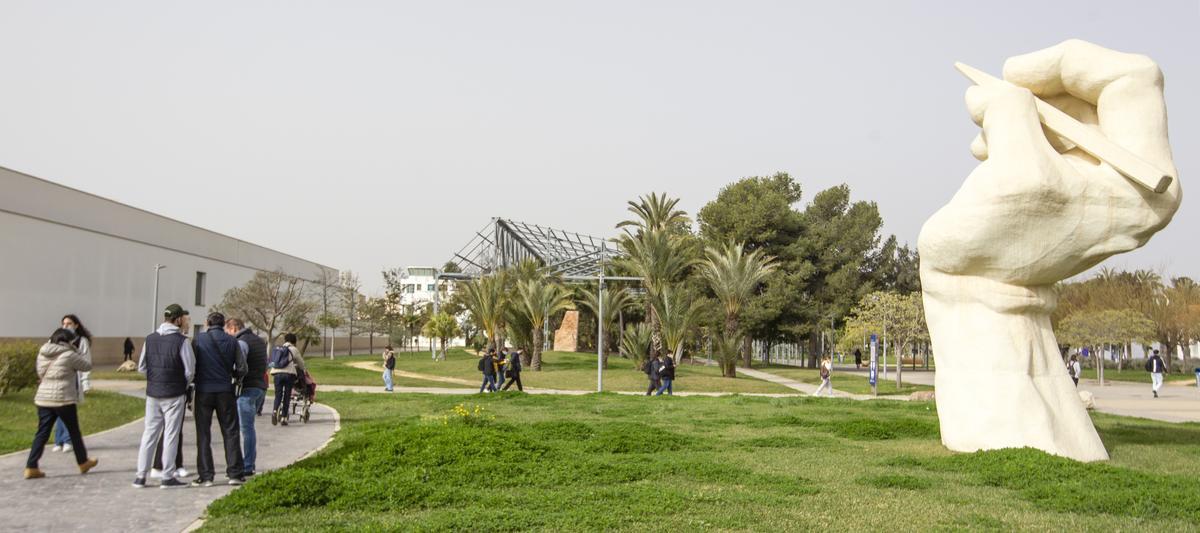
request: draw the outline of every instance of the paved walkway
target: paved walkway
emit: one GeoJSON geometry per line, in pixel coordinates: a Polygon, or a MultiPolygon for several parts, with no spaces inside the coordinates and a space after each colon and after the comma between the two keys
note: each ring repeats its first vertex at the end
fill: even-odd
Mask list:
{"type": "MultiPolygon", "coordinates": [[[[22,473],[28,450],[0,457],[0,509],[4,510],[0,531],[180,532],[198,520],[210,503],[236,488],[225,484],[222,439],[214,421],[213,452],[218,484],[208,488],[158,489],[156,480],[148,480],[148,488],[138,490],[130,487],[136,472],[137,450],[143,429],[142,421],[138,420],[123,426],[84,437],[90,456],[99,459],[99,465],[86,475],[79,475],[72,454],[55,453],[47,449],[39,465],[48,477],[37,480],[23,480],[22,473]]],[[[256,424],[258,440],[258,468],[260,472],[281,468],[323,447],[332,437],[338,425],[336,412],[324,405],[315,405],[308,424],[296,423],[287,427],[270,425],[269,413],[259,418],[256,424]]],[[[195,425],[189,414],[184,427],[184,467],[194,473],[196,464],[195,425]]],[[[91,383],[98,389],[116,391],[137,396],[144,388],[144,382],[96,380],[91,383]]]]}

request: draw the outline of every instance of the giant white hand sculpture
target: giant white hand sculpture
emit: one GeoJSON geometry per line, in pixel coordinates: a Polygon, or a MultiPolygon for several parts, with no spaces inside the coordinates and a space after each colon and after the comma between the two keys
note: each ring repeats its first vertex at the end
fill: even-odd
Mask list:
{"type": "Polygon", "coordinates": [[[1084,123],[1093,125],[1111,140],[1172,176],[1177,176],[1168,140],[1162,74],[1155,62],[1144,56],[1116,52],[1076,39],[1033,53],[1008,59],[1003,70],[1008,84],[970,87],[966,97],[969,113],[983,130],[970,149],[982,161],[951,200],[925,223],[919,239],[924,305],[937,361],[936,398],[943,442],[950,450],[965,451],[1025,446],[1084,461],[1109,458],[1065,370],[1048,316],[1056,305],[1053,283],[1084,271],[1112,255],[1140,247],[1170,222],[1182,199],[1178,178],[1161,194],[1137,186],[1108,166],[1042,129],[1035,107],[1034,94],[1084,123]]]}

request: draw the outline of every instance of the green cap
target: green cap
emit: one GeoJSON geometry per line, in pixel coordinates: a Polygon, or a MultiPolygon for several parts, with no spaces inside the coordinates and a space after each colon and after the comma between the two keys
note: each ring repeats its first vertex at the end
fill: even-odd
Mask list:
{"type": "Polygon", "coordinates": [[[189,315],[189,312],[178,304],[172,304],[167,306],[164,312],[164,316],[169,320],[173,320],[185,315],[189,315]]]}

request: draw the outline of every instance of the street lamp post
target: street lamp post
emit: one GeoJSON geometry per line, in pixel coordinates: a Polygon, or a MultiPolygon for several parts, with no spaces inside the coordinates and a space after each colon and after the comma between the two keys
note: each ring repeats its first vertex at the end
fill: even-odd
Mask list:
{"type": "Polygon", "coordinates": [[[162,269],[166,268],[166,265],[158,264],[154,264],[155,274],[155,278],[153,304],[152,317],[153,324],[152,325],[152,330],[157,329],[161,313],[159,309],[158,299],[159,295],[159,274],[162,269]]]}

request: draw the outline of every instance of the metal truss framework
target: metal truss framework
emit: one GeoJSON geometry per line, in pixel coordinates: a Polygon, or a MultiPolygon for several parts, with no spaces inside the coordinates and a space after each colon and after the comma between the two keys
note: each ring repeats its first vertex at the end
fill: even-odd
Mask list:
{"type": "Polygon", "coordinates": [[[526,259],[537,260],[548,273],[559,275],[565,278],[595,278],[601,275],[601,265],[619,255],[613,246],[601,238],[502,218],[493,218],[491,222],[476,232],[474,237],[449,260],[458,266],[463,273],[444,277],[479,277],[515,265],[526,259]]]}

